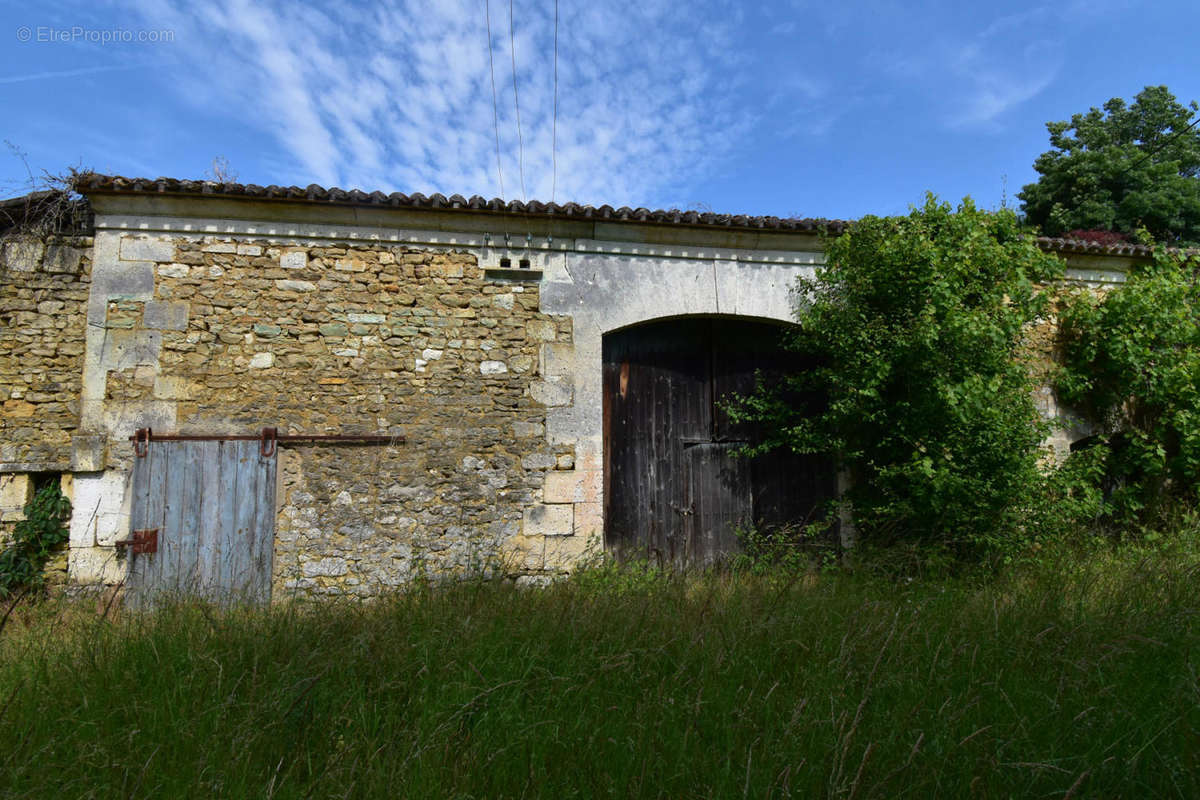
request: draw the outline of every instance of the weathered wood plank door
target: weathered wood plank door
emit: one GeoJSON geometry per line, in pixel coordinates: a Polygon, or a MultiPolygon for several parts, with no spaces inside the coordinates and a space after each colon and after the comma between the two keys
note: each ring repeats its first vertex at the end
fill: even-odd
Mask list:
{"type": "Polygon", "coordinates": [[[708,563],[725,554],[736,552],[738,548],[736,531],[754,523],[750,474],[746,461],[737,457],[734,450],[742,443],[713,441],[711,442],[684,442],[684,473],[681,477],[687,505],[682,530],[686,544],[684,563],[708,563]]]}
{"type": "Polygon", "coordinates": [[[184,595],[222,602],[235,601],[264,602],[269,599],[273,551],[276,460],[274,454],[263,457],[259,440],[210,440],[206,441],[147,441],[145,455],[135,458],[131,512],[131,530],[157,530],[157,552],[140,554],[129,548],[131,562],[127,582],[129,603],[142,606],[160,594],[184,595]]]}
{"type": "Polygon", "coordinates": [[[621,557],[640,556],[681,566],[712,563],[738,550],[737,528],[753,525],[761,528],[804,522],[836,491],[836,474],[829,458],[774,452],[751,460],[735,454],[740,447],[757,439],[758,432],[747,424],[733,424],[721,406],[726,395],[751,393],[758,373],[767,378],[810,366],[780,346],[781,328],[773,323],[720,317],[663,320],[608,334],[603,344],[605,465],[605,539],[607,548],[621,557]]]}

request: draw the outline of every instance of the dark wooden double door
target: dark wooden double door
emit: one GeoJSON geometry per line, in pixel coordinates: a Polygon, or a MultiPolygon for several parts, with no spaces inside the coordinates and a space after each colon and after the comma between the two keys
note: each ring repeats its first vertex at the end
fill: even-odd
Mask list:
{"type": "Polygon", "coordinates": [[[778,324],[737,318],[712,317],[656,321],[605,335],[603,346],[605,465],[605,539],[607,549],[620,557],[646,557],[657,562],[679,566],[711,564],[739,550],[737,531],[753,525],[760,530],[807,521],[836,490],[835,472],[829,459],[777,450],[751,459],[737,452],[760,435],[752,425],[732,422],[723,409],[723,399],[732,394],[750,394],[758,374],[768,380],[810,366],[780,345],[783,330],[778,324]]]}

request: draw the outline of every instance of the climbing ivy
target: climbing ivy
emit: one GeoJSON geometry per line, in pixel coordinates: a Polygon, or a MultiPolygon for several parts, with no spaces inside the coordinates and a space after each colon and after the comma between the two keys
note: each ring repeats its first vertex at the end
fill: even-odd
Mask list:
{"type": "Polygon", "coordinates": [[[16,524],[12,542],[0,554],[0,599],[40,588],[44,583],[44,568],[54,548],[66,541],[68,537],[67,523],[71,514],[71,504],[62,492],[58,481],[51,481],[38,490],[33,499],[24,509],[25,519],[16,524]]]}

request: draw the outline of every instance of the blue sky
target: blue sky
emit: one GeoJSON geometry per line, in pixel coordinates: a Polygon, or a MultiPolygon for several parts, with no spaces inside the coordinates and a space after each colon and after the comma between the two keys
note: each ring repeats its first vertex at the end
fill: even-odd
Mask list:
{"type": "Polygon", "coordinates": [[[81,167],[131,176],[201,178],[221,155],[241,182],[487,195],[518,198],[838,218],[903,213],[929,190],[951,201],[970,194],[982,207],[995,208],[1035,178],[1031,162],[1048,147],[1044,123],[1165,83],[1182,102],[1200,98],[1200,49],[1188,42],[1200,22],[1200,3],[1093,0],[1045,5],[1012,3],[782,2],[559,0],[557,125],[554,133],[554,0],[512,0],[520,129],[517,125],[508,1],[500,0],[310,4],[221,0],[35,4],[0,1],[0,137],[12,144],[0,152],[0,196],[20,193],[27,173],[81,167]],[[500,168],[498,175],[493,73],[498,113],[500,168]],[[486,12],[493,36],[490,68],[486,12]]]}

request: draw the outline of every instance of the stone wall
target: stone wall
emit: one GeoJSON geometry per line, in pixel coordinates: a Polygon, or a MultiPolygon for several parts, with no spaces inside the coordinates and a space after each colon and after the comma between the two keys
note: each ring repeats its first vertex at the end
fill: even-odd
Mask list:
{"type": "MultiPolygon", "coordinates": [[[[404,443],[285,446],[280,448],[274,579],[275,597],[290,593],[371,594],[422,575],[495,574],[538,579],[564,568],[586,545],[569,520],[556,528],[525,520],[539,498],[547,473],[573,465],[573,447],[547,444],[539,362],[543,346],[571,342],[571,320],[539,313],[539,284],[488,279],[472,253],[442,249],[380,246],[282,245],[273,242],[121,236],[115,265],[130,282],[148,284],[133,273],[152,273],[153,295],[104,298],[103,341],[95,345],[104,379],[102,410],[89,416],[109,437],[110,471],[125,477],[132,462],[128,427],[150,425],[158,432],[248,434],[270,425],[285,434],[382,433],[405,437],[404,443]]],[[[84,538],[81,547],[111,544],[84,538]]]]}
{"type": "MultiPolygon", "coordinates": [[[[131,433],[146,426],[160,433],[249,434],[271,425],[286,434],[389,434],[406,439],[370,444],[284,445],[279,450],[273,594],[370,594],[421,577],[495,573],[537,582],[573,568],[600,540],[603,531],[602,342],[607,333],[657,318],[686,315],[721,315],[790,320],[790,285],[824,261],[817,238],[601,222],[559,221],[511,248],[504,221],[489,215],[333,208],[303,204],[247,204],[206,198],[187,201],[156,197],[132,202],[100,199],[93,239],[9,243],[0,263],[0,471],[10,476],[0,488],[0,512],[14,514],[34,472],[70,472],[73,482],[70,570],[73,581],[115,583],[125,575],[114,543],[129,533],[131,433]],[[533,261],[530,271],[499,269],[504,259],[533,261]]],[[[1122,265],[1078,258],[1070,278],[1090,284],[1119,279],[1122,265]]]]}
{"type": "Polygon", "coordinates": [[[0,549],[11,542],[14,524],[26,518],[23,510],[33,498],[33,484],[28,473],[0,473],[0,549]]]}
{"type": "Polygon", "coordinates": [[[85,317],[90,281],[90,238],[77,237],[46,240],[13,238],[0,245],[0,444],[0,472],[65,471],[71,463],[72,436],[79,425],[79,405],[86,326],[85,317]]]}

